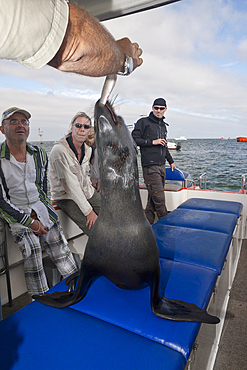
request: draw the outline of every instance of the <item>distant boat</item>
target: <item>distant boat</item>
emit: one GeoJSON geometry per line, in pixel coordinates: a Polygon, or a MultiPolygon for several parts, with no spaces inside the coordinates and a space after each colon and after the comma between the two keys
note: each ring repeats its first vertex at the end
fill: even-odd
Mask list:
{"type": "Polygon", "coordinates": [[[180,142],[176,143],[172,142],[167,142],[167,146],[169,150],[180,150],[181,148],[181,144],[180,142]]]}
{"type": "Polygon", "coordinates": [[[175,140],[186,140],[188,139],[184,136],[180,136],[179,138],[175,138],[175,140]]]}
{"type": "Polygon", "coordinates": [[[247,142],[247,137],[237,137],[237,142],[247,142]]]}

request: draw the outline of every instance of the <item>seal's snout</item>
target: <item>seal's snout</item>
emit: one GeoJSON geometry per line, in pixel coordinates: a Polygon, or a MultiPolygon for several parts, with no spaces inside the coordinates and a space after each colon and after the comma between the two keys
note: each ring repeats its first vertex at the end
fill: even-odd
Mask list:
{"type": "Polygon", "coordinates": [[[100,117],[105,117],[105,118],[112,126],[121,124],[121,119],[117,116],[112,105],[108,100],[105,105],[102,105],[99,99],[95,105],[95,110],[94,114],[95,120],[95,125],[97,128],[97,123],[100,117]]]}

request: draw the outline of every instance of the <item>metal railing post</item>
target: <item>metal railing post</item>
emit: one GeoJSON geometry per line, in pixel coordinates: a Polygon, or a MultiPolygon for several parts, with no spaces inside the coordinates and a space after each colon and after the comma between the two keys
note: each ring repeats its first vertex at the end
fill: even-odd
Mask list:
{"type": "Polygon", "coordinates": [[[204,179],[204,189],[206,189],[207,175],[208,174],[204,173],[200,176],[199,180],[200,178],[200,185],[199,186],[201,190],[202,188],[202,179],[204,179]]]}

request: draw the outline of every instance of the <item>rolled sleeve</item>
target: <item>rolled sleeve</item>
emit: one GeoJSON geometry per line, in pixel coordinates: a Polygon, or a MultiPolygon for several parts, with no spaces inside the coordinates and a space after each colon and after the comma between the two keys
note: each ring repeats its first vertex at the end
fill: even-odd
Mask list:
{"type": "Polygon", "coordinates": [[[30,68],[38,69],[45,65],[55,56],[61,45],[66,32],[68,22],[69,10],[68,3],[64,0],[10,0],[6,1],[2,0],[0,2],[1,7],[0,14],[0,31],[1,35],[0,46],[0,59],[6,59],[18,62],[30,68]]]}

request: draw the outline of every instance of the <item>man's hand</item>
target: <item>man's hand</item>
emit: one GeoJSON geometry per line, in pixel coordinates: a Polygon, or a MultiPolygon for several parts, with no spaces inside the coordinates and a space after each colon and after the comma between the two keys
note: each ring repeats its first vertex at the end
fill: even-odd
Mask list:
{"type": "Polygon", "coordinates": [[[132,57],[133,61],[133,70],[138,67],[143,63],[143,59],[139,57],[142,55],[142,50],[137,43],[133,43],[127,38],[123,38],[119,40],[117,40],[117,42],[119,46],[123,51],[126,54],[131,57],[132,57]]]}
{"type": "Polygon", "coordinates": [[[164,139],[155,139],[157,140],[153,140],[152,144],[153,142],[153,145],[160,145],[165,146],[166,142],[166,140],[164,139]]]}
{"type": "Polygon", "coordinates": [[[171,166],[170,167],[172,171],[176,168],[175,164],[173,163],[169,165],[171,166]]]}
{"type": "Polygon", "coordinates": [[[143,61],[140,57],[142,51],[136,43],[133,43],[127,38],[116,41],[110,33],[100,23],[97,19],[84,9],[69,3],[69,21],[63,42],[59,50],[52,60],[48,64],[53,67],[65,72],[72,72],[93,77],[104,76],[117,73],[123,71],[125,59],[125,54],[129,55],[133,60],[134,69],[141,65],[143,61]]]}
{"type": "Polygon", "coordinates": [[[45,234],[47,234],[47,230],[45,229],[43,224],[39,221],[38,220],[34,220],[34,221],[30,226],[29,224],[29,228],[33,231],[35,235],[39,236],[45,234]]]}
{"type": "Polygon", "coordinates": [[[86,227],[87,225],[90,230],[91,228],[94,224],[98,216],[96,214],[93,210],[88,214],[90,215],[87,215],[87,220],[86,227]]]}

